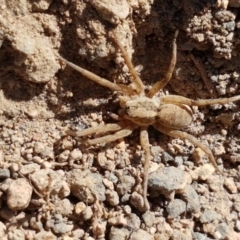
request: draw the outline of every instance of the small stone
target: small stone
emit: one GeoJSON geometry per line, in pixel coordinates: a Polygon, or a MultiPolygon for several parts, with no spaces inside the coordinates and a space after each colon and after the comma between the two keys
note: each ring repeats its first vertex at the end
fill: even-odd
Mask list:
{"type": "Polygon", "coordinates": [[[127,226],[127,219],[123,216],[125,215],[121,214],[115,217],[112,217],[108,219],[108,224],[111,226],[127,226]]]}
{"type": "Polygon", "coordinates": [[[119,197],[117,192],[116,191],[106,190],[106,198],[110,205],[113,206],[117,206],[119,203],[119,197]]]}
{"type": "Polygon", "coordinates": [[[212,210],[208,210],[208,209],[204,211],[200,218],[200,222],[203,223],[209,223],[214,221],[215,220],[219,220],[220,218],[220,216],[216,211],[212,210]]]}
{"type": "Polygon", "coordinates": [[[25,234],[23,230],[21,229],[14,228],[16,229],[11,229],[8,233],[8,240],[25,240],[25,234]]]}
{"type": "Polygon", "coordinates": [[[114,240],[124,240],[129,239],[130,231],[125,228],[121,228],[111,227],[111,229],[109,235],[109,239],[114,240]]]}
{"type": "Polygon", "coordinates": [[[92,218],[93,214],[92,208],[89,206],[87,206],[82,212],[82,218],[86,221],[92,218]]]}
{"type": "Polygon", "coordinates": [[[10,177],[10,173],[9,169],[0,169],[0,179],[5,179],[10,177]]]}
{"type": "Polygon", "coordinates": [[[105,186],[103,185],[102,176],[98,173],[92,173],[89,169],[85,170],[75,169],[71,171],[70,171],[67,177],[67,182],[69,183],[72,194],[78,198],[80,200],[88,204],[92,204],[96,201],[96,195],[99,201],[104,201],[106,200],[105,193],[105,186]]]}
{"type": "Polygon", "coordinates": [[[168,218],[176,218],[182,214],[182,213],[186,212],[186,203],[180,199],[175,199],[171,201],[167,207],[166,210],[168,214],[168,218]]]}
{"type": "Polygon", "coordinates": [[[191,212],[192,213],[198,213],[200,210],[201,205],[200,202],[199,197],[197,193],[194,188],[190,185],[188,185],[181,191],[181,195],[182,199],[186,201],[187,203],[187,211],[191,212]]]}
{"type": "Polygon", "coordinates": [[[60,155],[59,153],[58,160],[61,164],[62,163],[67,161],[69,157],[70,151],[68,150],[64,150],[60,155]]]}
{"type": "Polygon", "coordinates": [[[68,232],[72,231],[73,227],[74,227],[73,224],[67,224],[63,222],[61,222],[56,224],[55,224],[53,229],[54,233],[59,234],[66,234],[68,232]]]}
{"type": "Polygon", "coordinates": [[[154,236],[153,236],[144,230],[140,229],[137,231],[132,233],[129,239],[132,240],[137,240],[141,239],[148,240],[154,240],[154,236]]]}
{"type": "Polygon", "coordinates": [[[73,212],[73,206],[70,201],[69,199],[62,199],[64,200],[56,201],[55,204],[55,212],[58,213],[59,213],[64,216],[70,216],[73,212]]]}
{"type": "Polygon", "coordinates": [[[79,202],[75,205],[75,209],[74,210],[77,215],[81,214],[84,209],[85,211],[86,207],[86,206],[84,202],[79,202]]]}
{"type": "Polygon", "coordinates": [[[82,153],[79,149],[75,149],[71,151],[69,156],[70,158],[70,160],[77,161],[81,159],[83,154],[82,153]]]}
{"type": "Polygon", "coordinates": [[[60,175],[55,171],[51,169],[40,169],[39,171],[35,172],[32,174],[30,174],[30,178],[32,183],[37,190],[42,194],[47,194],[50,190],[51,194],[58,194],[60,191],[62,187],[63,182],[60,175]]]}
{"type": "Polygon", "coordinates": [[[230,228],[225,222],[218,224],[217,228],[216,226],[216,232],[214,233],[219,232],[220,234],[219,236],[221,237],[218,239],[225,239],[225,238],[229,232],[230,228]]]}
{"type": "Polygon", "coordinates": [[[128,229],[132,229],[130,230],[135,231],[139,229],[140,227],[141,222],[139,218],[136,214],[132,213],[130,214],[125,218],[127,219],[127,223],[128,229]]]}
{"type": "Polygon", "coordinates": [[[5,224],[1,221],[0,222],[0,238],[2,238],[6,233],[6,228],[5,224]]]}
{"type": "Polygon", "coordinates": [[[226,187],[232,194],[237,193],[237,188],[233,179],[234,178],[226,178],[224,182],[224,184],[226,187]]]}
{"type": "Polygon", "coordinates": [[[10,222],[11,221],[12,221],[15,216],[15,215],[14,211],[13,211],[6,206],[2,208],[0,212],[0,216],[4,219],[10,222]]]}
{"type": "Polygon", "coordinates": [[[181,156],[176,156],[174,160],[175,165],[178,166],[182,165],[183,163],[183,157],[181,156]]]}
{"type": "Polygon", "coordinates": [[[72,230],[72,235],[74,239],[81,239],[84,235],[84,230],[82,229],[77,229],[73,231],[72,230]]]}
{"type": "Polygon", "coordinates": [[[27,175],[29,174],[37,171],[40,170],[40,165],[35,163],[31,163],[33,164],[29,164],[21,166],[20,171],[21,174],[23,175],[27,175]]]}
{"type": "Polygon", "coordinates": [[[240,220],[237,220],[235,225],[236,229],[236,230],[240,232],[240,220]]]}
{"type": "Polygon", "coordinates": [[[41,154],[44,150],[46,146],[44,143],[40,142],[36,142],[34,146],[33,151],[35,154],[41,154]]]}
{"type": "Polygon", "coordinates": [[[156,190],[165,195],[169,195],[172,192],[178,190],[184,189],[185,186],[187,182],[186,181],[186,176],[184,171],[178,168],[174,167],[166,167],[164,168],[160,168],[157,170],[149,174],[148,187],[152,188],[152,189],[156,190]]]}
{"type": "Polygon", "coordinates": [[[126,193],[130,192],[135,183],[135,179],[132,176],[124,175],[119,178],[120,183],[117,186],[117,190],[118,194],[123,195],[126,193]]]}
{"type": "Polygon", "coordinates": [[[142,215],[142,216],[144,223],[145,221],[146,226],[151,227],[154,223],[156,219],[155,214],[152,212],[148,212],[150,211],[146,212],[142,215]]]}
{"type": "Polygon", "coordinates": [[[111,0],[111,2],[110,4],[108,0],[91,0],[90,2],[93,6],[105,20],[109,21],[114,24],[118,23],[121,20],[123,20],[129,15],[130,9],[128,2],[125,0],[111,0]]]}
{"type": "Polygon", "coordinates": [[[162,158],[164,162],[164,163],[173,162],[174,160],[174,159],[169,153],[165,152],[162,153],[162,158]]]}
{"type": "Polygon", "coordinates": [[[135,191],[131,194],[130,202],[132,205],[140,211],[145,211],[144,202],[144,200],[142,195],[135,191]]]}
{"type": "Polygon", "coordinates": [[[46,231],[43,230],[39,232],[34,236],[34,240],[57,240],[57,238],[51,231],[47,232],[49,231],[46,231]]]}
{"type": "Polygon", "coordinates": [[[196,240],[209,240],[209,238],[205,235],[201,233],[197,232],[193,232],[193,239],[196,240]]]}
{"type": "Polygon", "coordinates": [[[7,191],[7,204],[10,209],[15,210],[22,210],[28,207],[29,203],[31,199],[32,191],[33,191],[32,187],[25,179],[21,178],[15,180],[13,180],[10,185],[7,191]]]}
{"type": "Polygon", "coordinates": [[[206,180],[212,176],[215,171],[214,165],[213,167],[212,164],[204,164],[204,165],[197,168],[191,172],[191,175],[194,180],[198,180],[197,179],[205,181],[206,180]]]}
{"type": "Polygon", "coordinates": [[[92,227],[92,231],[95,237],[96,236],[105,236],[107,222],[105,221],[97,221],[97,220],[93,222],[92,227]]]}

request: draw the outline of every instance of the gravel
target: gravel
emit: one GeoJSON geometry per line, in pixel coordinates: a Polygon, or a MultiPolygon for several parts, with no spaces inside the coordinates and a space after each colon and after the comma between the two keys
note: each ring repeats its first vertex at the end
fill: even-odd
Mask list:
{"type": "Polygon", "coordinates": [[[193,120],[188,128],[181,130],[195,137],[212,151],[222,174],[216,172],[203,150],[186,140],[166,136],[152,127],[148,128],[150,148],[150,161],[147,197],[150,205],[149,211],[145,211],[143,198],[144,156],[139,137],[139,129],[134,130],[132,134],[117,141],[90,146],[86,144],[86,139],[102,137],[101,133],[80,137],[69,136],[65,131],[71,128],[81,130],[96,126],[117,122],[116,115],[119,109],[118,95],[80,75],[59,60],[59,55],[114,83],[128,85],[132,79],[110,31],[116,30],[120,41],[133,63],[134,67],[148,89],[159,80],[164,79],[172,54],[172,42],[175,30],[179,30],[177,41],[177,61],[171,80],[158,95],[156,99],[165,94],[173,94],[193,99],[225,98],[238,95],[240,86],[240,41],[239,0],[195,1],[128,0],[50,1],[46,0],[34,1],[25,0],[17,1],[0,0],[0,10],[0,208],[0,239],[7,240],[74,240],[173,239],[196,240],[219,239],[233,240],[240,239],[240,195],[239,172],[240,152],[239,129],[240,113],[239,102],[201,107],[192,107],[193,120]]]}

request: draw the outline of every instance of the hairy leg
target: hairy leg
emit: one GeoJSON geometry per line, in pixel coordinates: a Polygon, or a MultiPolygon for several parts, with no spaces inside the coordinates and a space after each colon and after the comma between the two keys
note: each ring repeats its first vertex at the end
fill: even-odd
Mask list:
{"type": "Polygon", "coordinates": [[[132,75],[133,79],[133,82],[136,88],[138,94],[139,94],[144,91],[144,86],[133,65],[131,60],[126,51],[119,40],[116,33],[114,31],[112,32],[114,39],[114,40],[118,46],[121,52],[122,56],[123,57],[131,75],[132,75]]]}
{"type": "Polygon", "coordinates": [[[240,95],[228,98],[209,99],[204,99],[194,100],[184,97],[176,95],[166,95],[161,98],[162,102],[165,103],[180,104],[184,104],[190,106],[203,106],[217,104],[225,104],[233,102],[240,100],[240,95]]]}
{"type": "Polygon", "coordinates": [[[123,125],[119,123],[115,123],[117,124],[112,124],[102,125],[86,129],[78,131],[68,130],[66,130],[66,134],[71,136],[80,137],[92,134],[98,133],[113,132],[118,131],[122,129],[123,129],[123,125]]]}
{"type": "Polygon", "coordinates": [[[151,98],[160,90],[164,88],[171,79],[176,63],[177,55],[177,46],[176,41],[178,34],[178,29],[175,33],[173,41],[172,57],[170,62],[169,67],[164,79],[159,81],[155,83],[149,91],[146,96],[150,98],[151,98]]]}
{"type": "Polygon", "coordinates": [[[60,55],[59,58],[69,66],[75,70],[81,73],[82,75],[95,82],[114,91],[116,91],[123,92],[127,94],[132,95],[134,94],[134,92],[131,88],[124,85],[120,84],[113,83],[108,80],[97,75],[85,69],[78,66],[73,63],[68,61],[62,57],[60,55]]]}
{"type": "Polygon", "coordinates": [[[144,171],[143,188],[143,192],[144,206],[146,211],[148,211],[150,208],[149,203],[147,198],[148,180],[149,171],[150,157],[149,136],[148,138],[148,136],[147,127],[141,127],[140,138],[140,142],[145,154],[144,171]]]}
{"type": "Polygon", "coordinates": [[[202,149],[209,158],[209,159],[217,171],[222,174],[221,170],[219,169],[214,157],[211,150],[205,145],[203,144],[197,139],[193,136],[182,131],[176,130],[166,127],[159,123],[155,123],[153,126],[159,131],[169,136],[177,138],[186,139],[187,139],[191,142],[196,146],[202,149]]]}
{"type": "Polygon", "coordinates": [[[125,128],[113,134],[93,139],[88,139],[85,143],[88,145],[93,145],[101,143],[105,143],[112,142],[125,137],[131,134],[134,129],[138,127],[139,126],[133,125],[129,125],[125,127],[123,127],[125,128]]]}

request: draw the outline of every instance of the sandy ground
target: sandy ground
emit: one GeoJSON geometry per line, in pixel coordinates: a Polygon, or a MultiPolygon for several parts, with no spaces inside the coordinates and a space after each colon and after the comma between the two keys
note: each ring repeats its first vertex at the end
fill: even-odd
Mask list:
{"type": "Polygon", "coordinates": [[[59,60],[58,54],[72,62],[116,83],[129,84],[130,76],[119,51],[110,34],[113,29],[118,31],[120,40],[126,49],[136,69],[147,88],[164,77],[172,56],[172,42],[175,31],[179,29],[177,62],[172,79],[162,92],[196,99],[232,97],[239,94],[240,72],[240,42],[239,1],[210,1],[112,0],[48,0],[30,1],[0,0],[0,197],[0,239],[55,239],[74,240],[111,239],[115,240],[132,239],[177,239],[240,239],[240,176],[239,172],[240,152],[239,140],[240,116],[239,102],[198,108],[193,106],[193,122],[185,131],[195,136],[211,150],[223,174],[217,173],[204,153],[187,140],[170,138],[149,126],[148,130],[151,147],[151,157],[149,195],[150,211],[144,212],[141,206],[144,155],[139,142],[139,130],[134,131],[130,136],[115,142],[86,148],[83,144],[84,140],[65,135],[65,130],[70,128],[78,130],[114,122],[108,112],[117,114],[119,107],[117,94],[85,78],[59,60]]]}

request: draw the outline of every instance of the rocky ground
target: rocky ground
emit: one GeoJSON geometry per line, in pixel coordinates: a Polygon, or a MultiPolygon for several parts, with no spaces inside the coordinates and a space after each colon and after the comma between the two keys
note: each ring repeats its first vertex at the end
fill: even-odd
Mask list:
{"type": "Polygon", "coordinates": [[[126,49],[144,83],[148,87],[165,76],[172,54],[172,42],[175,30],[179,29],[177,59],[173,78],[164,89],[165,94],[175,94],[195,99],[229,97],[239,95],[240,73],[240,28],[239,13],[240,1],[236,0],[187,0],[183,1],[143,0],[42,0],[35,1],[22,0],[0,0],[0,179],[0,238],[4,240],[39,239],[87,240],[98,239],[122,240],[127,239],[163,240],[168,239],[176,240],[240,239],[240,144],[240,102],[201,108],[193,107],[194,121],[185,131],[195,136],[211,149],[223,174],[217,173],[202,150],[196,147],[190,141],[171,138],[150,127],[151,161],[148,190],[151,209],[145,213],[141,207],[144,156],[139,141],[139,130],[135,131],[128,137],[118,141],[86,148],[82,143],[83,139],[66,136],[65,130],[69,128],[79,130],[115,121],[108,114],[117,113],[119,106],[116,94],[85,78],[59,60],[58,54],[80,66],[112,81],[125,84],[129,83],[129,74],[122,57],[109,33],[114,29],[118,30],[120,40],[126,49]]]}

